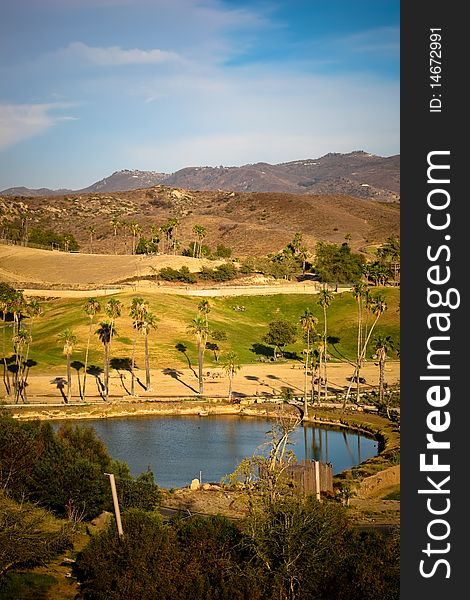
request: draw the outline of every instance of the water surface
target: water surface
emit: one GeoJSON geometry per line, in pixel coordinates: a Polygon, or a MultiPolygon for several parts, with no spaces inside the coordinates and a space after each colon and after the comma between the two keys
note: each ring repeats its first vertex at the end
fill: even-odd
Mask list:
{"type": "MultiPolygon", "coordinates": [[[[166,488],[175,488],[189,485],[192,479],[201,477],[203,482],[219,482],[221,478],[232,472],[243,458],[258,454],[268,439],[266,434],[272,427],[272,420],[257,417],[221,416],[214,417],[186,416],[141,416],[141,417],[89,420],[81,422],[81,426],[91,426],[106,445],[113,458],[127,462],[131,472],[135,476],[151,467],[160,486],[166,488]]],[[[289,448],[293,450],[298,460],[313,458],[331,463],[334,475],[377,454],[378,449],[377,441],[354,432],[310,425],[298,428],[291,435],[292,444],[289,448]]]]}

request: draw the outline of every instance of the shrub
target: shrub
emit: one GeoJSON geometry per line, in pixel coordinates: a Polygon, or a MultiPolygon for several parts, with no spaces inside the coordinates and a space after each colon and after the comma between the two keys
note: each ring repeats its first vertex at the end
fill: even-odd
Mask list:
{"type": "Polygon", "coordinates": [[[182,266],[179,270],[169,267],[162,268],[159,272],[159,278],[168,281],[179,281],[187,283],[195,283],[197,280],[196,276],[190,272],[188,266],[182,266]]]}

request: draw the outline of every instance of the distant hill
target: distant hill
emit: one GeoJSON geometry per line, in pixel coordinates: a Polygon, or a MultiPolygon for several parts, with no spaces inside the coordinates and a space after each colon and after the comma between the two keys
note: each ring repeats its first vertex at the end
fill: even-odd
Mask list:
{"type": "Polygon", "coordinates": [[[212,167],[204,166],[184,168],[171,174],[151,171],[121,170],[81,190],[70,190],[30,189],[23,187],[16,187],[3,190],[0,194],[6,196],[38,197],[45,196],[58,196],[71,193],[114,192],[147,188],[161,184],[168,186],[193,190],[218,190],[242,192],[276,192],[298,194],[321,194],[346,195],[385,202],[397,202],[400,197],[400,156],[380,157],[360,150],[346,154],[330,153],[318,159],[306,159],[272,165],[268,163],[249,164],[237,167],[212,167]]]}
{"type": "Polygon", "coordinates": [[[197,224],[205,227],[207,233],[204,243],[215,249],[220,243],[233,249],[234,255],[261,255],[282,249],[293,237],[296,232],[303,232],[305,245],[312,251],[319,240],[342,243],[350,233],[352,249],[360,249],[382,242],[390,235],[400,235],[400,202],[381,202],[368,198],[360,198],[342,194],[296,194],[281,192],[248,192],[200,190],[196,191],[159,184],[150,188],[116,192],[78,193],[29,198],[0,196],[0,213],[5,221],[20,223],[26,213],[28,232],[35,228],[54,230],[59,233],[70,233],[75,236],[82,252],[131,254],[132,236],[128,227],[113,228],[114,218],[123,223],[137,222],[141,225],[143,237],[150,238],[152,226],[161,227],[169,218],[178,217],[179,223],[175,237],[180,241],[180,249],[187,248],[194,239],[193,227],[197,224]],[[88,229],[91,224],[96,228],[92,249],[88,229]]]}

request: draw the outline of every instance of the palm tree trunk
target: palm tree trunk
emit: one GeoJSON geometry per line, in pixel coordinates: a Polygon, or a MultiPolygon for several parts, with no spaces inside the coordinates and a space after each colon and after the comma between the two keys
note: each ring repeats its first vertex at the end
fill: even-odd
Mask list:
{"type": "Polygon", "coordinates": [[[307,350],[305,363],[304,380],[304,418],[308,416],[308,405],[307,396],[308,390],[307,392],[308,384],[308,364],[310,352],[310,345],[309,332],[307,329],[307,350]]]}
{"type": "Polygon", "coordinates": [[[323,352],[323,348],[320,348],[319,361],[318,375],[317,384],[317,397],[319,404],[321,401],[321,376],[322,368],[323,352]]]}
{"type": "Polygon", "coordinates": [[[88,363],[89,354],[89,350],[92,332],[92,318],[90,318],[89,331],[86,350],[85,357],[84,371],[83,384],[82,392],[81,397],[82,395],[82,401],[85,401],[86,397],[86,383],[88,363]]]}
{"type": "Polygon", "coordinates": [[[10,397],[11,390],[9,374],[6,356],[6,314],[4,311],[2,314],[3,325],[2,329],[3,337],[3,379],[6,391],[7,397],[10,397]]]}
{"type": "Polygon", "coordinates": [[[71,375],[71,360],[70,355],[71,354],[67,353],[67,403],[70,403],[71,397],[72,380],[71,375]]]}
{"type": "MultiPolygon", "coordinates": [[[[361,353],[362,333],[362,301],[360,295],[358,298],[358,327],[357,350],[357,363],[359,366],[360,357],[361,353]]],[[[359,374],[358,370],[357,379],[357,404],[359,404],[360,398],[360,391],[359,374]]]]}
{"type": "Polygon", "coordinates": [[[232,369],[230,369],[229,374],[229,383],[228,398],[228,402],[231,403],[232,401],[232,394],[233,376],[234,374],[232,369]]]}
{"type": "Polygon", "coordinates": [[[385,360],[383,354],[383,352],[379,351],[380,352],[379,359],[379,403],[383,405],[384,395],[384,378],[385,364],[385,360]]]}
{"type": "Polygon", "coordinates": [[[137,341],[136,339],[137,335],[135,332],[133,343],[133,347],[131,363],[131,396],[135,396],[135,357],[136,345],[137,341]]]}
{"type": "Polygon", "coordinates": [[[198,368],[199,390],[199,394],[202,395],[204,390],[203,389],[203,357],[201,340],[198,340],[197,344],[198,354],[198,368]]]}
{"type": "Polygon", "coordinates": [[[108,385],[109,387],[109,345],[107,342],[104,346],[104,371],[103,375],[104,379],[104,397],[105,401],[108,401],[109,390],[108,385]]]}
{"type": "Polygon", "coordinates": [[[326,403],[327,401],[327,384],[328,386],[327,379],[327,321],[326,304],[323,308],[324,316],[324,380],[325,378],[324,385],[324,397],[326,403]]]}
{"type": "Polygon", "coordinates": [[[314,403],[314,385],[315,373],[316,369],[314,369],[313,363],[313,359],[312,357],[311,366],[311,400],[312,406],[314,403]]]}
{"type": "Polygon", "coordinates": [[[147,391],[151,390],[151,380],[150,369],[149,358],[148,337],[148,332],[147,334],[146,332],[144,341],[145,349],[145,357],[146,379],[146,387],[147,391]]]}
{"type": "Polygon", "coordinates": [[[354,379],[354,377],[358,377],[359,369],[360,371],[360,366],[365,354],[367,345],[369,341],[375,326],[381,313],[378,313],[370,329],[367,337],[365,340],[358,362],[355,367],[354,373],[351,379],[351,381],[348,387],[347,393],[344,400],[342,409],[344,410],[347,401],[348,401],[354,379]]]}

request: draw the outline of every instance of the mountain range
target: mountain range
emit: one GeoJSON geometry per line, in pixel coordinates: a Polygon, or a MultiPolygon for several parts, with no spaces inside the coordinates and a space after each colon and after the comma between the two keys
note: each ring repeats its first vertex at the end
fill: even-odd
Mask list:
{"type": "Polygon", "coordinates": [[[400,156],[381,157],[362,151],[355,151],[347,154],[329,153],[317,159],[305,159],[276,164],[262,162],[230,167],[221,166],[215,167],[205,166],[184,168],[170,174],[155,171],[125,170],[117,171],[85,188],[78,190],[63,189],[55,190],[46,188],[34,189],[23,187],[13,187],[0,191],[1,196],[37,197],[60,196],[81,193],[101,193],[136,190],[162,185],[190,190],[220,190],[242,192],[274,192],[298,194],[339,194],[386,202],[397,202],[400,198],[400,156]]]}

